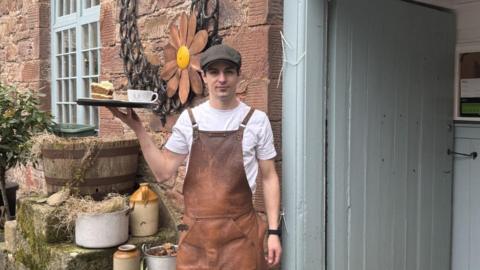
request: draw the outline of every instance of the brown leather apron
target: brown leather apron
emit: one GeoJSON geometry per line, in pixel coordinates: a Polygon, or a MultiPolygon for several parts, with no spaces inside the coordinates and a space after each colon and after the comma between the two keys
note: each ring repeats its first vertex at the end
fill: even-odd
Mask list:
{"type": "Polygon", "coordinates": [[[191,110],[188,111],[193,126],[193,140],[191,149],[188,169],[183,190],[185,203],[184,224],[178,227],[180,231],[179,248],[177,259],[177,270],[216,270],[262,270],[267,269],[263,249],[263,242],[267,225],[265,221],[253,210],[252,195],[245,172],[243,159],[242,142],[244,129],[254,111],[253,107],[243,121],[238,130],[230,131],[200,131],[191,110]]]}

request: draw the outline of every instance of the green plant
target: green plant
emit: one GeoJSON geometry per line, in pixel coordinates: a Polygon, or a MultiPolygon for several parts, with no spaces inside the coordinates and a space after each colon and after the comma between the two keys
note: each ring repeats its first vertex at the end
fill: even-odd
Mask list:
{"type": "Polygon", "coordinates": [[[7,220],[11,219],[5,187],[5,180],[7,170],[18,165],[25,165],[32,160],[31,149],[32,144],[30,140],[39,132],[46,130],[50,132],[53,126],[52,118],[49,112],[43,112],[38,108],[39,102],[38,95],[34,94],[29,91],[19,91],[16,87],[5,85],[0,82],[0,187],[6,214],[7,220]]]}

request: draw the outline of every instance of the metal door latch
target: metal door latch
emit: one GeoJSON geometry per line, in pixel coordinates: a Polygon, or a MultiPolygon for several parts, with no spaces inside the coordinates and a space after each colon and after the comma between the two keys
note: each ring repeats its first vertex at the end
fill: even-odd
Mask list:
{"type": "Polygon", "coordinates": [[[449,155],[458,155],[467,157],[471,157],[472,159],[476,159],[478,155],[478,153],[476,152],[472,152],[468,154],[466,153],[461,153],[453,151],[449,149],[447,151],[448,156],[449,155]]]}

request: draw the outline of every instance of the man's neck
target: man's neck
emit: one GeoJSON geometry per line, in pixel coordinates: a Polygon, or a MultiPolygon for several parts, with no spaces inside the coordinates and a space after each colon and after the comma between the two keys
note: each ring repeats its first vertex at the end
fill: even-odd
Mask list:
{"type": "Polygon", "coordinates": [[[236,108],[240,103],[240,102],[236,97],[232,99],[227,101],[226,101],[215,99],[209,99],[210,106],[214,108],[214,109],[223,110],[228,110],[236,108]]]}

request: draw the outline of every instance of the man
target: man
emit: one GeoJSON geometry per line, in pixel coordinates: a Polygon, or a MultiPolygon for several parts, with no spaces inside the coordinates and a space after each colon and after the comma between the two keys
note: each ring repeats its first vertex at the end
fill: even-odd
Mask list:
{"type": "Polygon", "coordinates": [[[184,111],[177,121],[163,151],[158,150],[139,120],[138,116],[130,109],[124,114],[114,108],[110,108],[113,114],[132,128],[138,137],[145,158],[159,182],[166,180],[173,176],[183,161],[188,157],[188,164],[184,187],[185,212],[183,222],[179,227],[180,235],[177,262],[177,269],[262,270],[279,264],[282,250],[280,241],[279,222],[280,186],[273,159],[276,155],[270,123],[265,113],[251,108],[236,98],[236,89],[239,79],[241,64],[241,56],[236,50],[226,45],[214,45],[204,52],[201,57],[202,77],[209,91],[209,100],[194,108],[184,111]],[[263,245],[267,224],[253,209],[252,193],[255,189],[258,168],[262,176],[268,224],[268,254],[265,258],[263,245]]]}

